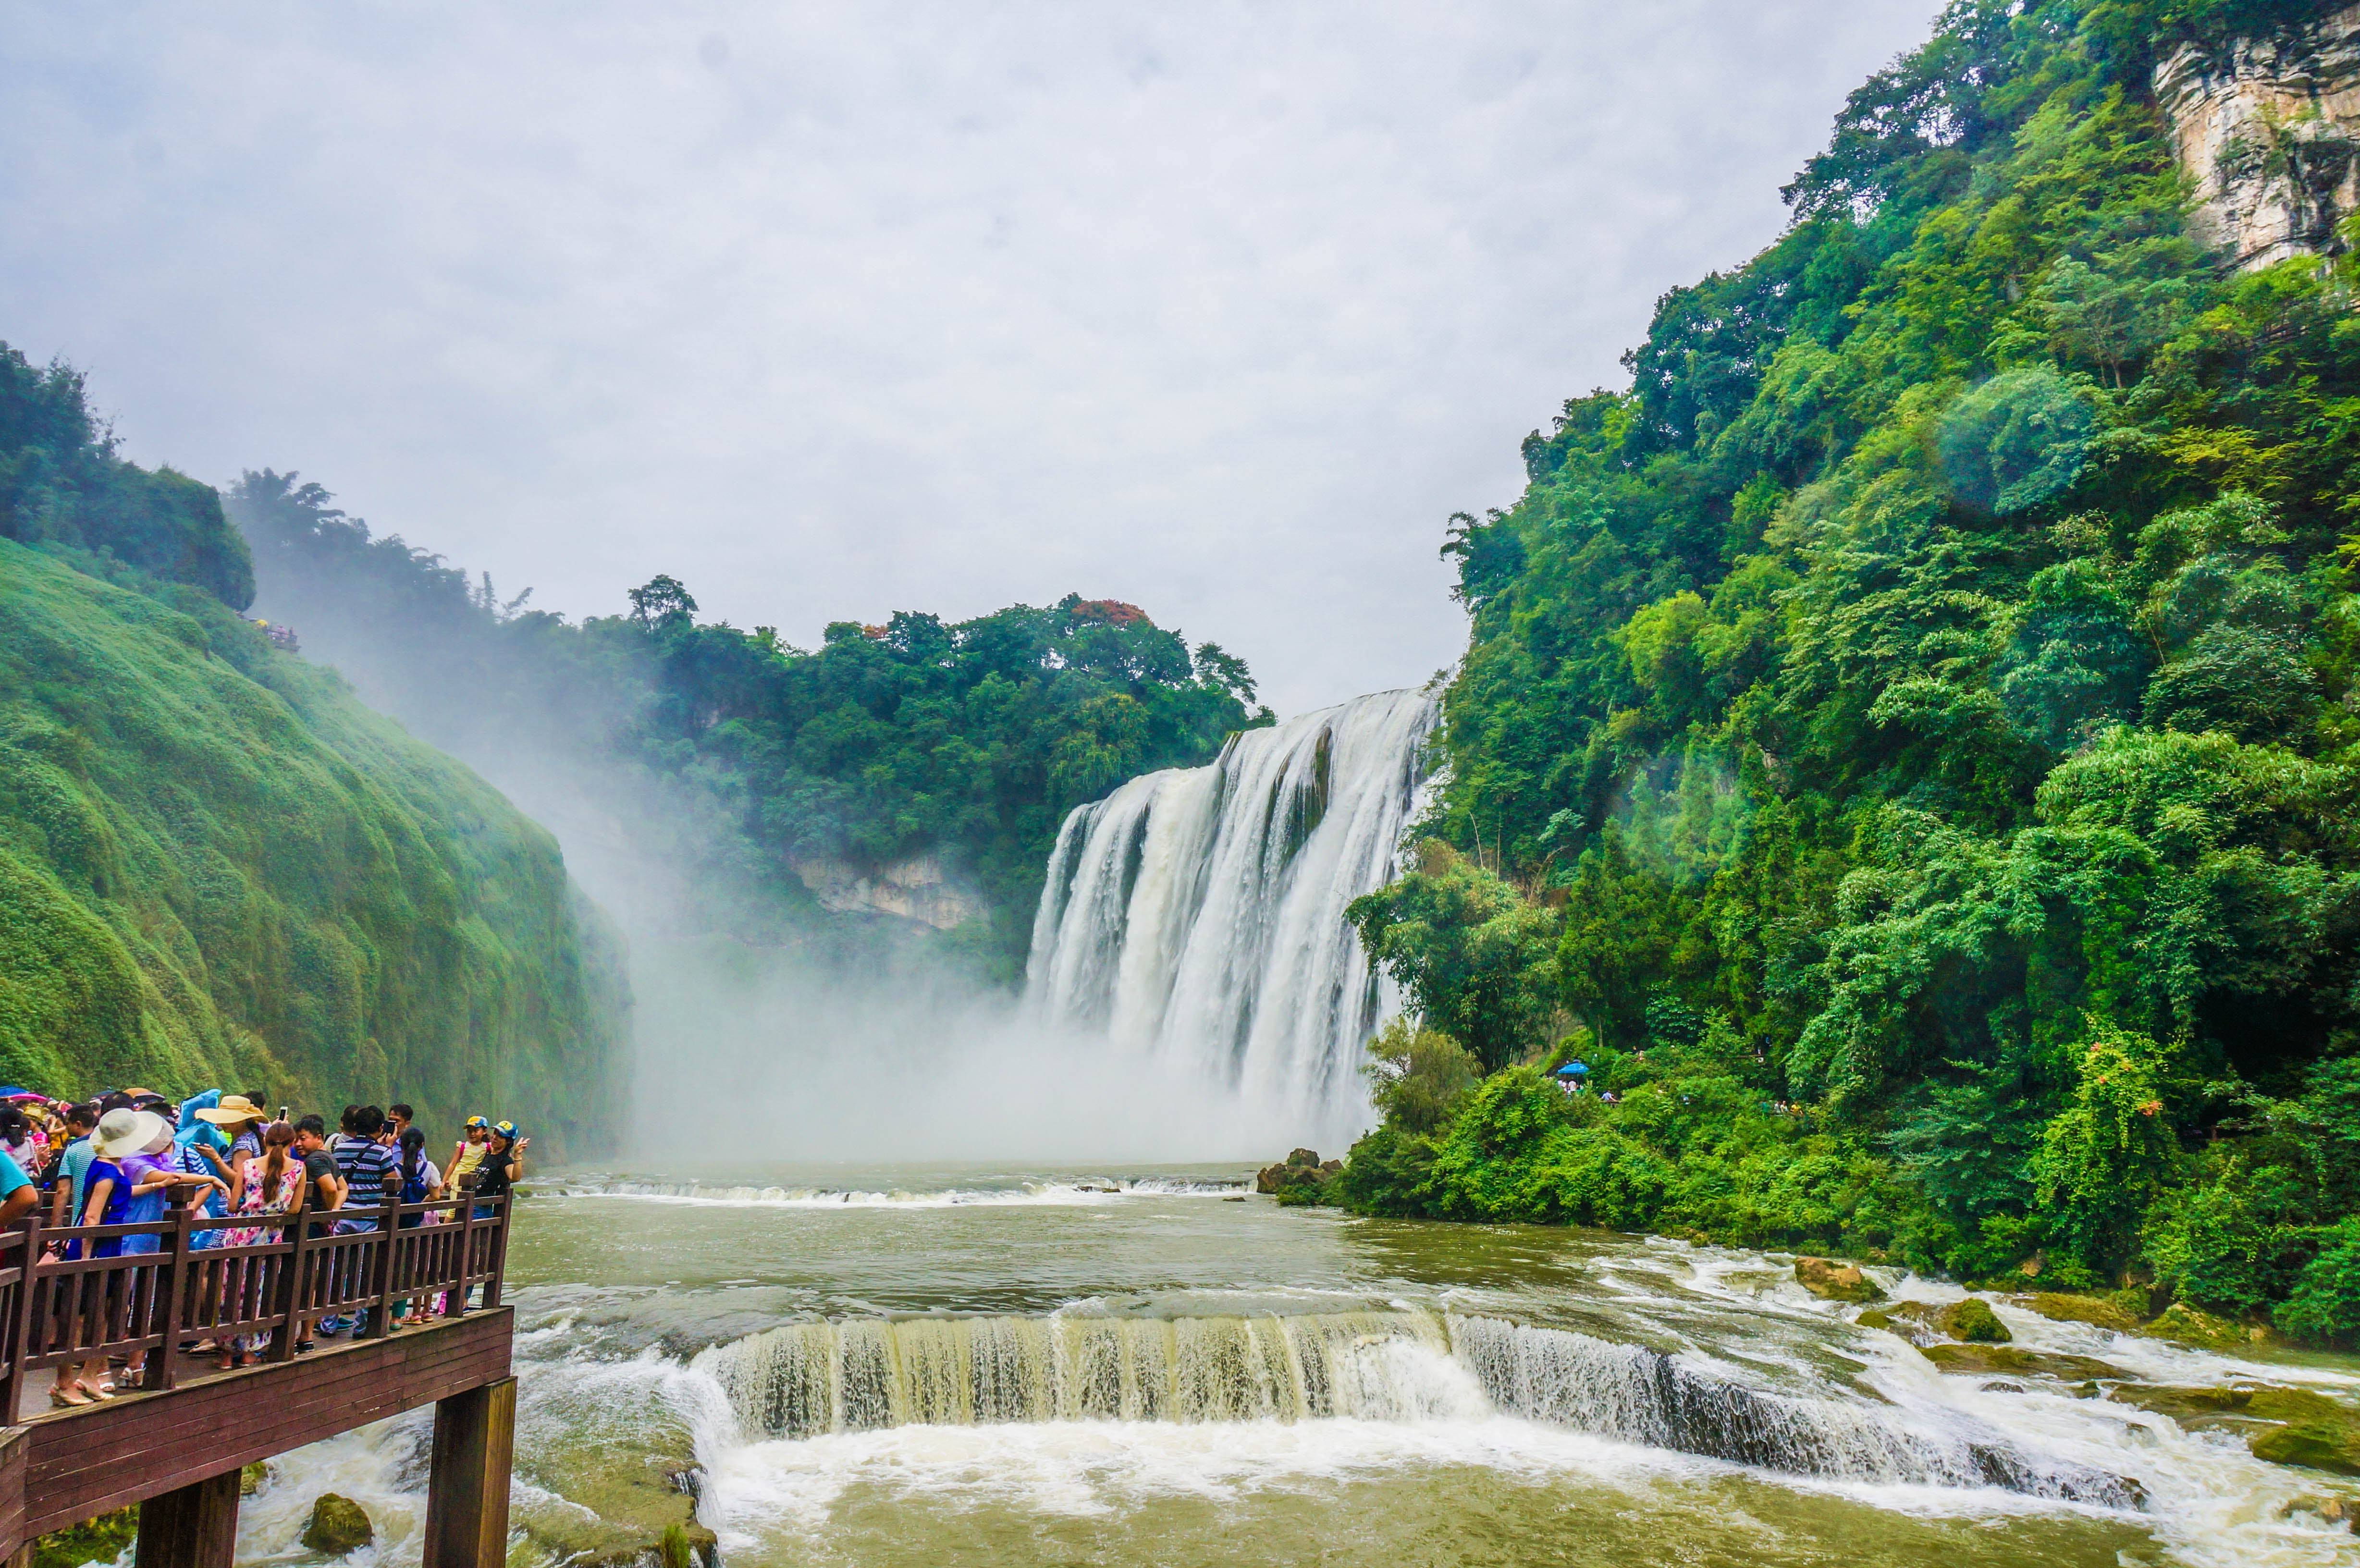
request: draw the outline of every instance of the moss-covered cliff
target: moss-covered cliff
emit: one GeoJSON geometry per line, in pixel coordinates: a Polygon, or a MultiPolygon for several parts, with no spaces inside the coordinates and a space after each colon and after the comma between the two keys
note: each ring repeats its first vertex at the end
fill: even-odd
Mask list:
{"type": "Polygon", "coordinates": [[[555,842],[472,773],[361,705],[338,678],[280,652],[213,595],[0,539],[0,1076],[59,1094],[136,1082],[175,1092],[219,1084],[332,1111],[348,1100],[410,1100],[432,1127],[476,1111],[524,1121],[548,1154],[595,1146],[607,1124],[627,1006],[612,937],[569,882],[555,842]],[[130,588],[101,581],[75,565],[126,577],[130,588]]]}

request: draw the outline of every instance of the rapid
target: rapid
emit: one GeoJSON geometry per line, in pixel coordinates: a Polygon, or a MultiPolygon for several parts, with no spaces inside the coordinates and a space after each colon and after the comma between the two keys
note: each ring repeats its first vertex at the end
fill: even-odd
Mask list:
{"type": "MultiPolygon", "coordinates": [[[[2355,1561],[2354,1538],[2318,1514],[2324,1498],[2360,1499],[2360,1486],[2253,1460],[2233,1432],[2191,1431],[2132,1401],[2147,1389],[2273,1379],[2349,1398],[2360,1388],[2360,1361],[2230,1357],[2043,1318],[1991,1297],[2019,1347],[2076,1374],[1946,1375],[1906,1341],[1801,1290],[1785,1256],[1561,1229],[1355,1220],[1253,1197],[1233,1166],[1100,1171],[784,1168],[562,1174],[532,1183],[511,1257],[521,1379],[513,1563],[622,1562],[692,1506],[727,1563],[1537,1563],[2237,1564],[2248,1568],[2355,1561]]],[[[379,1563],[416,1563],[427,1411],[285,1456],[244,1515],[241,1562],[304,1562],[295,1534],[319,1490],[357,1497],[380,1522],[379,1563]]],[[[1955,1301],[1956,1288],[1881,1270],[1897,1298],[1955,1301]]]]}

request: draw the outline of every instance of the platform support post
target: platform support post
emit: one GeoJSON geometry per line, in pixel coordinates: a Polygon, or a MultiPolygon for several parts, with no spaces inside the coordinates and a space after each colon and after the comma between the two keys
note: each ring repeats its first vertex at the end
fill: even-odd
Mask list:
{"type": "Polygon", "coordinates": [[[511,1377],[442,1399],[437,1403],[430,1474],[423,1568],[500,1568],[506,1558],[517,1383],[511,1377]]]}
{"type": "Polygon", "coordinates": [[[135,1556],[136,1568],[233,1568],[240,1497],[240,1470],[233,1469],[140,1502],[135,1556]]]}

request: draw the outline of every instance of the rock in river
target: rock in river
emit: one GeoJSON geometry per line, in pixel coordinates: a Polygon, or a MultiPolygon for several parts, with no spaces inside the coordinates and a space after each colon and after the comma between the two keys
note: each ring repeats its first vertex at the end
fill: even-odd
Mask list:
{"type": "Polygon", "coordinates": [[[373,1542],[374,1530],[370,1519],[359,1504],[337,1494],[326,1493],[317,1498],[301,1538],[301,1544],[310,1551],[331,1556],[342,1556],[373,1542]]]}
{"type": "Polygon", "coordinates": [[[1863,1303],[1885,1301],[1885,1292],[1866,1277],[1856,1265],[1837,1263],[1821,1257],[1797,1257],[1794,1266],[1796,1279],[1814,1294],[1824,1299],[1863,1303]]]}

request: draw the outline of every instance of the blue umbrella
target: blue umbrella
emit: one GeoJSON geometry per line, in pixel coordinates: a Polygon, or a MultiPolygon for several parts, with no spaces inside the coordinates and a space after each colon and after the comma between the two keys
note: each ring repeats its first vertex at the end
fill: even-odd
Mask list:
{"type": "Polygon", "coordinates": [[[1574,1061],[1567,1063],[1556,1070],[1556,1075],[1559,1077],[1578,1077],[1586,1076],[1590,1071],[1585,1062],[1574,1061]]]}

